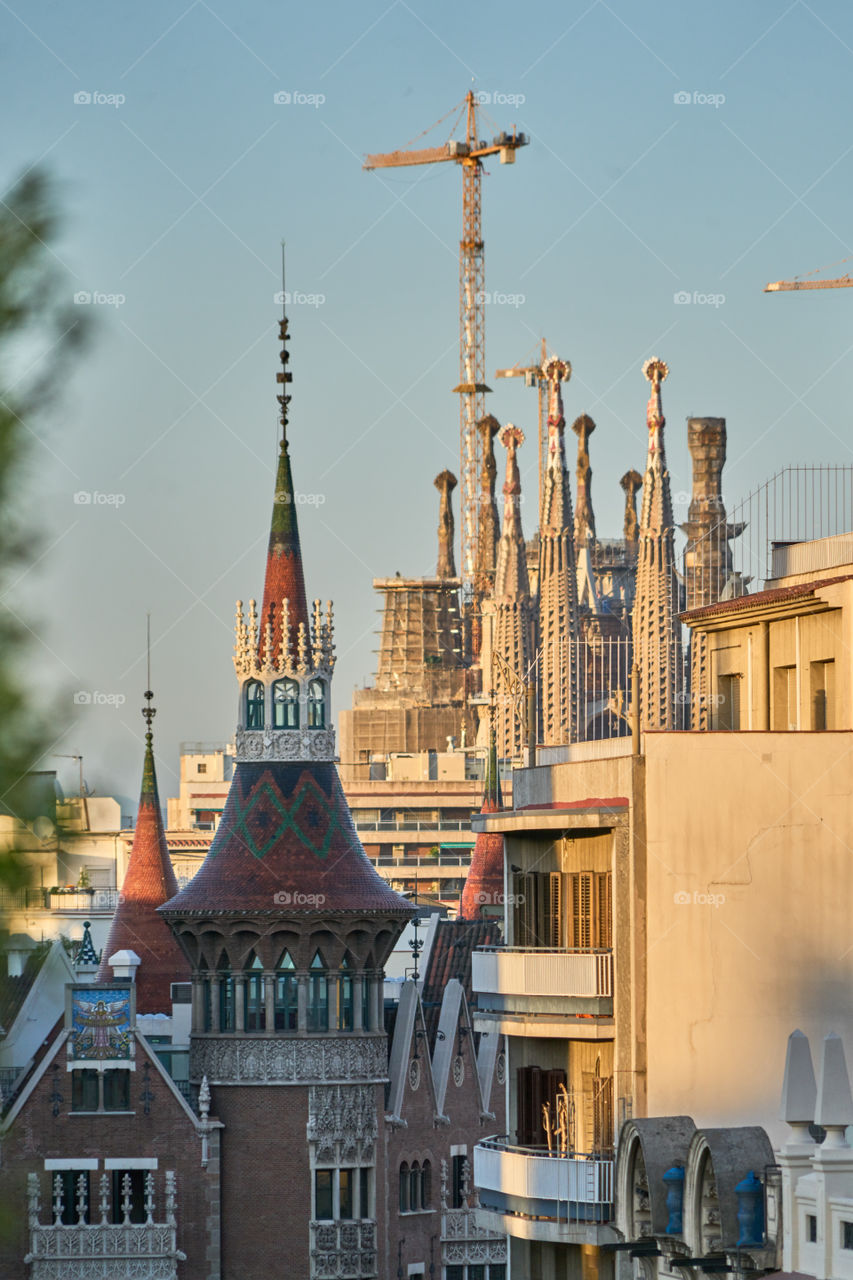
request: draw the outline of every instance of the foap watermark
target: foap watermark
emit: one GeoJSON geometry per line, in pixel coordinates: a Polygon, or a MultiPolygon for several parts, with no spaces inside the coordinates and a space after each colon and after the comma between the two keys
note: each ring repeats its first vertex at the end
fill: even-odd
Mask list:
{"type": "Polygon", "coordinates": [[[673,98],[674,105],[692,105],[711,106],[718,110],[726,101],[726,94],[710,94],[699,91],[679,91],[674,93],[673,98]]]}
{"type": "Polygon", "coordinates": [[[683,291],[674,292],[673,299],[675,305],[704,305],[718,307],[725,304],[726,298],[725,294],[705,293],[698,291],[683,291]]]}
{"type": "Polygon", "coordinates": [[[673,899],[675,905],[687,905],[710,906],[718,908],[724,904],[726,900],[725,895],[695,891],[691,892],[681,891],[675,893],[673,899]]]}
{"type": "Polygon", "coordinates": [[[110,693],[99,691],[77,690],[73,695],[73,704],[80,706],[109,706],[115,708],[125,705],[126,700],[125,695],[118,693],[110,693]]]}
{"type": "Polygon", "coordinates": [[[73,496],[74,505],[110,506],[117,509],[126,503],[126,495],[119,493],[106,493],[98,491],[76,491],[73,496]]]}
{"type": "Polygon", "coordinates": [[[324,894],[312,893],[280,891],[273,895],[274,904],[280,906],[296,906],[314,908],[322,908],[327,900],[324,894]]]}
{"type": "Polygon", "coordinates": [[[480,890],[474,896],[474,901],[477,906],[520,906],[524,904],[526,897],[522,894],[504,894],[503,892],[480,890]]]}
{"type": "Polygon", "coordinates": [[[278,91],[273,96],[274,105],[287,105],[308,106],[317,109],[326,103],[326,96],[322,93],[308,93],[297,90],[291,91],[278,91]]]}
{"type": "Polygon", "coordinates": [[[101,291],[84,291],[76,291],[73,297],[74,305],[100,305],[118,307],[122,306],[126,301],[126,296],[121,293],[109,293],[101,291]]]}
{"type": "Polygon", "coordinates": [[[292,494],[287,492],[280,491],[275,494],[275,502],[280,505],[294,505],[317,506],[324,505],[326,500],[326,494],[314,494],[297,492],[292,494]]]}
{"type": "Polygon", "coordinates": [[[477,302],[481,305],[503,305],[517,308],[526,304],[526,295],[519,293],[507,293],[492,291],[485,291],[477,294],[477,302]]]}
{"type": "Polygon", "coordinates": [[[482,106],[495,105],[514,107],[523,106],[526,102],[526,95],[522,93],[508,93],[501,91],[475,91],[474,98],[478,105],[482,106]]]}
{"type": "Polygon", "coordinates": [[[104,105],[117,109],[126,103],[126,96],[121,93],[107,93],[100,91],[76,91],[73,96],[74,105],[93,105],[97,106],[104,105]]]}
{"type": "Polygon", "coordinates": [[[285,305],[308,306],[317,308],[326,302],[326,295],[319,293],[307,293],[296,291],[278,291],[273,298],[274,303],[279,306],[285,305]]]}

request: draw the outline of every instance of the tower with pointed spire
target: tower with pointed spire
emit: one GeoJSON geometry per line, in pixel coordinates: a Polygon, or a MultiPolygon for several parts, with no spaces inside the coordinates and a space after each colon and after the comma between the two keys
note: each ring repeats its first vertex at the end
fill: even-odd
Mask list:
{"type": "MultiPolygon", "coordinates": [[[[477,835],[468,872],[461,896],[458,915],[459,920],[475,921],[485,918],[502,919],[504,912],[503,836],[499,833],[491,833],[480,831],[477,835]]],[[[483,799],[480,813],[494,813],[503,808],[501,794],[495,726],[491,723],[483,799]]]]}
{"type": "Polygon", "coordinates": [[[533,632],[534,620],[520,510],[521,486],[517,452],[525,438],[520,428],[508,423],[499,437],[507,452],[503,525],[498,551],[493,608],[494,615],[492,648],[499,661],[491,676],[496,699],[494,732],[497,738],[497,752],[500,759],[520,759],[525,738],[524,723],[525,708],[520,705],[517,692],[509,687],[508,670],[521,682],[532,678],[531,666],[534,656],[533,632]]]}
{"type": "Polygon", "coordinates": [[[142,712],[146,727],[142,783],[133,842],[127,869],[107,940],[102,950],[97,982],[112,981],[113,973],[108,960],[119,951],[134,951],[140,960],[136,976],[136,1006],[138,1014],[172,1014],[171,983],[189,981],[190,966],[167,924],[158,913],[158,908],[178,892],[178,885],[168,852],[158,791],[153,748],[152,722],[156,713],[153,703],[153,694],[150,689],[145,692],[146,705],[142,712]]]}
{"type": "Polygon", "coordinates": [[[209,1084],[213,1110],[225,1124],[222,1152],[223,1275],[267,1275],[273,1260],[287,1254],[291,1274],[307,1277],[332,1274],[377,1275],[376,1221],[383,1192],[376,1175],[388,1063],[383,1014],[384,963],[413,909],[378,876],[360,843],[337,773],[330,716],[330,687],[334,660],[331,607],[308,614],[288,446],[287,318],[281,321],[281,443],[261,617],[250,604],[247,621],[239,604],[235,661],[240,693],[234,774],[224,810],[206,860],[191,882],[160,909],[192,964],[191,1082],[209,1084]]]}
{"type": "Polygon", "coordinates": [[[573,422],[572,429],[578,438],[578,448],[576,474],[577,480],[577,501],[575,513],[575,537],[576,545],[579,549],[589,542],[594,542],[596,538],[595,522],[592,504],[591,488],[592,472],[589,453],[589,439],[596,426],[593,419],[584,412],[573,422]]]}
{"type": "Polygon", "coordinates": [[[636,587],[633,612],[633,645],[634,661],[639,670],[640,704],[640,722],[643,729],[675,729],[683,722],[683,668],[680,620],[680,591],[675,559],[674,526],[669,477],[664,450],[664,417],[661,399],[661,386],[669,371],[665,362],[654,357],[644,363],[643,372],[651,387],[647,410],[648,448],[638,540],[636,587]]]}
{"type": "Polygon", "coordinates": [[[566,362],[553,358],[542,371],[548,384],[548,452],[540,521],[538,631],[540,649],[539,712],[539,740],[546,745],[577,740],[580,703],[578,648],[579,633],[574,520],[564,441],[565,423],[560,384],[568,379],[571,370],[566,362]]]}

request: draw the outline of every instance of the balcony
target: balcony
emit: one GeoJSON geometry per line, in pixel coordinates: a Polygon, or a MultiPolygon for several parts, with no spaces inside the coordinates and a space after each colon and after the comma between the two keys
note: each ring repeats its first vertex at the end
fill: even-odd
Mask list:
{"type": "Polygon", "coordinates": [[[534,949],[499,947],[476,950],[472,958],[472,979],[480,1010],[495,1015],[535,1017],[561,1017],[592,1014],[611,1019],[613,1010],[613,955],[611,950],[534,949]]]}
{"type": "Polygon", "coordinates": [[[583,1243],[600,1243],[610,1235],[601,1233],[614,1216],[613,1195],[614,1159],[598,1154],[551,1155],[541,1149],[513,1146],[500,1140],[486,1140],[474,1147],[474,1181],[478,1190],[481,1209],[490,1214],[489,1225],[521,1238],[583,1243]]]}

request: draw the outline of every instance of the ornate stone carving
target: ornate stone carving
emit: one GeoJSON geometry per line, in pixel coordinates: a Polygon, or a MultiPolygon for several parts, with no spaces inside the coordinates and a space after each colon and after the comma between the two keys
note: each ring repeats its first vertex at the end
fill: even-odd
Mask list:
{"type": "Polygon", "coordinates": [[[421,1068],[419,1059],[412,1059],[409,1066],[408,1079],[411,1090],[416,1092],[419,1087],[421,1082],[421,1068]]]}
{"type": "Polygon", "coordinates": [[[325,729],[273,730],[237,730],[235,737],[235,758],[239,761],[329,761],[335,758],[335,734],[332,728],[325,729]]]}
{"type": "Polygon", "coordinates": [[[311,1222],[311,1273],[314,1280],[371,1280],[379,1274],[376,1249],[376,1223],[370,1219],[353,1221],[311,1222]]]}
{"type": "Polygon", "coordinates": [[[498,1053],[496,1063],[496,1080],[499,1086],[503,1086],[506,1081],[506,1053],[502,1051],[498,1053]]]}
{"type": "Polygon", "coordinates": [[[315,1165],[334,1163],[343,1166],[372,1164],[374,1159],[374,1146],[378,1132],[376,1091],[374,1086],[362,1084],[315,1086],[309,1089],[309,1117],[307,1127],[307,1139],[314,1144],[313,1161],[315,1165]]]}
{"type": "Polygon", "coordinates": [[[211,1038],[192,1037],[190,1053],[190,1078],[199,1081],[205,1074],[211,1084],[248,1083],[294,1083],[383,1081],[387,1075],[387,1054],[384,1037],[368,1036],[283,1037],[278,1038],[232,1036],[211,1038]]]}
{"type": "Polygon", "coordinates": [[[461,1087],[465,1079],[465,1066],[463,1058],[457,1054],[453,1061],[452,1070],[453,1080],[456,1087],[461,1087]]]}
{"type": "Polygon", "coordinates": [[[445,1209],[442,1213],[441,1252],[443,1266],[454,1265],[496,1263],[505,1263],[507,1258],[506,1236],[495,1236],[479,1225],[477,1208],[462,1208],[457,1209],[445,1209]]]}

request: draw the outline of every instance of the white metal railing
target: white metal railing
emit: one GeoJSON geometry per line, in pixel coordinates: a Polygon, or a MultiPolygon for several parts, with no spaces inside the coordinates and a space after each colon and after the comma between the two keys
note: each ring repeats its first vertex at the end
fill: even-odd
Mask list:
{"type": "Polygon", "coordinates": [[[472,958],[473,991],[503,995],[579,997],[611,997],[613,987],[613,956],[610,950],[556,950],[513,948],[487,948],[474,951],[472,958]]]}
{"type": "Polygon", "coordinates": [[[610,1218],[613,1201],[614,1159],[595,1154],[555,1155],[494,1140],[487,1140],[474,1147],[474,1179],[483,1207],[489,1208],[489,1193],[497,1193],[507,1211],[525,1213],[531,1216],[548,1216],[571,1221],[603,1221],[610,1218]]]}
{"type": "Polygon", "coordinates": [[[471,819],[401,819],[380,821],[360,818],[356,812],[353,816],[357,830],[381,832],[413,831],[417,832],[426,831],[440,831],[471,832],[471,819]]]}

